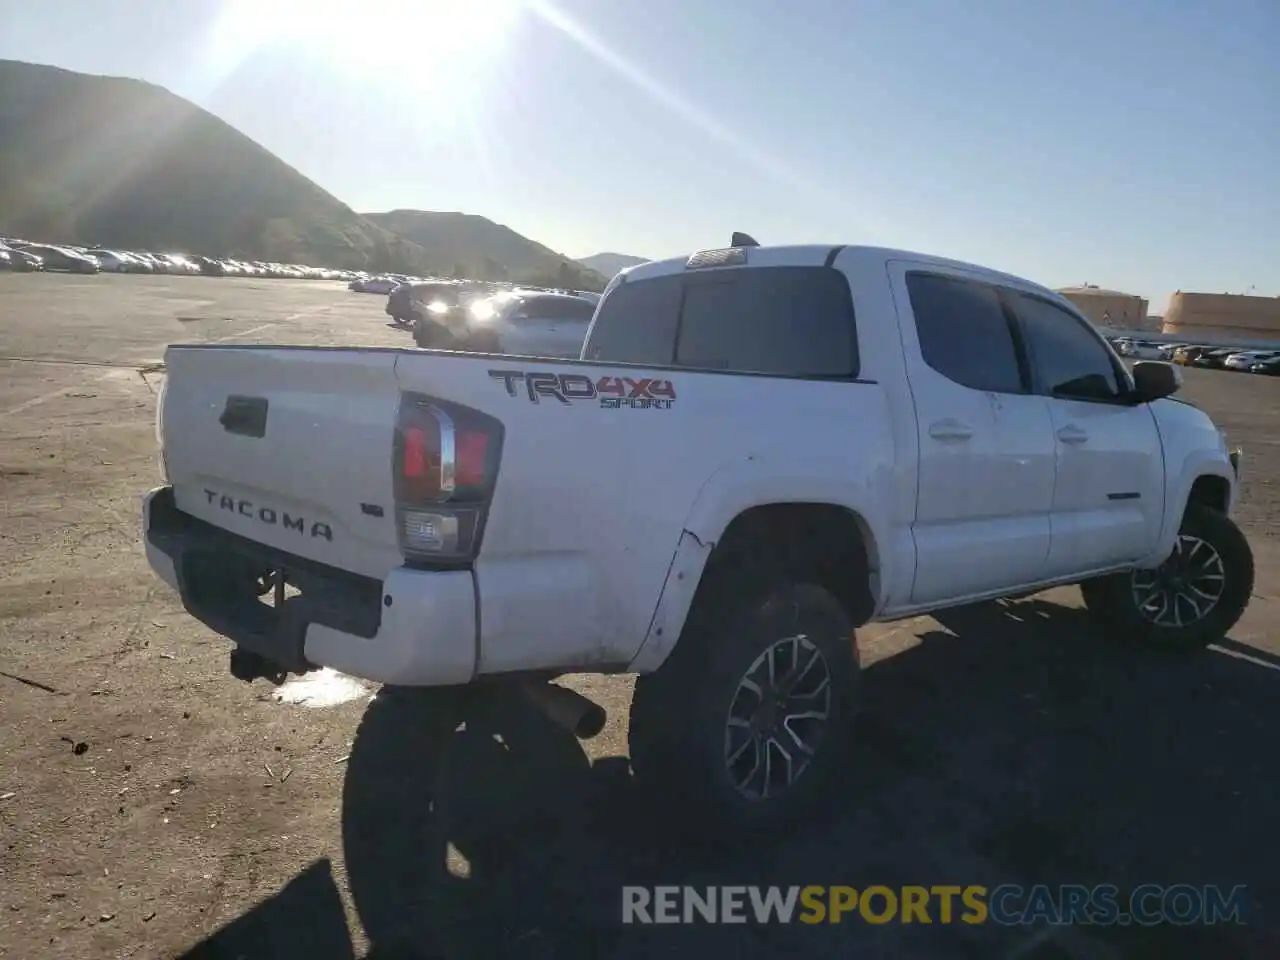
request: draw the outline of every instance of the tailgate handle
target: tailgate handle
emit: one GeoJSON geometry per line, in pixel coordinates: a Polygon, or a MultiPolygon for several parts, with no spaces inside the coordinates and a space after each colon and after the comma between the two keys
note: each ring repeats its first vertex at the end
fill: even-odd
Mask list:
{"type": "Polygon", "coordinates": [[[224,410],[218,420],[227,432],[253,438],[263,438],[265,434],[268,409],[267,398],[232,395],[227,397],[224,410]]]}

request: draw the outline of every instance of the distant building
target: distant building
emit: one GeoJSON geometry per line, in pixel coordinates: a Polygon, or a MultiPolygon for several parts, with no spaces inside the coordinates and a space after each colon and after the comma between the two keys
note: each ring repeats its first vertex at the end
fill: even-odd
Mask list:
{"type": "Polygon", "coordinates": [[[1061,288],[1056,291],[1067,299],[1097,326],[1129,331],[1146,330],[1157,333],[1161,327],[1149,325],[1147,300],[1138,296],[1087,284],[1082,286],[1061,288]]]}
{"type": "Polygon", "coordinates": [[[1280,298],[1275,298],[1229,294],[1187,293],[1179,291],[1172,295],[1163,319],[1163,333],[1187,339],[1202,339],[1218,342],[1280,341],[1280,298]]]}

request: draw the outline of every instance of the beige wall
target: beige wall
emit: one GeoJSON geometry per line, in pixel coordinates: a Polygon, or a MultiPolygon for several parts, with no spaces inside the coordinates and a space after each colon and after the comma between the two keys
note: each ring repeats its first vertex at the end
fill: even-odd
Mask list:
{"type": "Polygon", "coordinates": [[[1143,329],[1147,321],[1148,303],[1144,298],[1125,294],[1088,291],[1060,291],[1063,296],[1077,307],[1090,321],[1099,326],[1110,326],[1122,329],[1143,329]]]}
{"type": "Polygon", "coordinates": [[[1244,339],[1280,339],[1280,298],[1273,298],[1223,294],[1187,293],[1178,292],[1171,296],[1163,321],[1163,333],[1188,338],[1198,336],[1224,338],[1236,337],[1244,339]]]}

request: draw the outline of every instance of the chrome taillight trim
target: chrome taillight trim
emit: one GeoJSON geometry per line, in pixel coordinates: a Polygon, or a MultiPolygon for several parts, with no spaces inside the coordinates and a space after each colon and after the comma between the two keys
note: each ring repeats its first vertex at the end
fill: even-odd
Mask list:
{"type": "Polygon", "coordinates": [[[456,486],[457,446],[456,441],[456,427],[453,419],[443,410],[437,407],[431,407],[430,412],[436,418],[439,425],[441,462],[440,469],[440,493],[446,499],[452,495],[456,486]]]}

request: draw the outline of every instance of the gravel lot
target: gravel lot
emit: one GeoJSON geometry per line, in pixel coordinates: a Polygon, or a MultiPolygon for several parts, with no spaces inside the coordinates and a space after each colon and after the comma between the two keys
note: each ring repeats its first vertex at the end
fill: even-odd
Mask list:
{"type": "Polygon", "coordinates": [[[1188,370],[1186,394],[1206,406],[1247,453],[1242,519],[1258,557],[1257,596],[1229,643],[1188,660],[1107,648],[1089,629],[1074,588],[863,630],[866,706],[859,745],[833,815],[784,837],[761,836],[729,853],[674,838],[632,790],[624,769],[628,680],[583,678],[574,684],[610,707],[610,727],[582,746],[518,701],[473,695],[410,703],[343,690],[339,677],[285,687],[285,703],[264,683],[241,685],[226,674],[227,645],[191,621],[145,566],[138,538],[137,497],[159,480],[152,416],[163,348],[170,341],[405,344],[409,336],[387,327],[382,298],[351,293],[340,285],[277,280],[0,275],[0,618],[0,957],[43,957],[705,956],[910,957],[1272,957],[1280,955],[1280,874],[1273,868],[1280,783],[1273,770],[1280,705],[1280,498],[1280,379],[1188,370]],[[948,925],[788,927],[623,927],[617,920],[621,884],[981,884],[1017,883],[1248,884],[1252,920],[1247,927],[1018,929],[948,925]]]}

